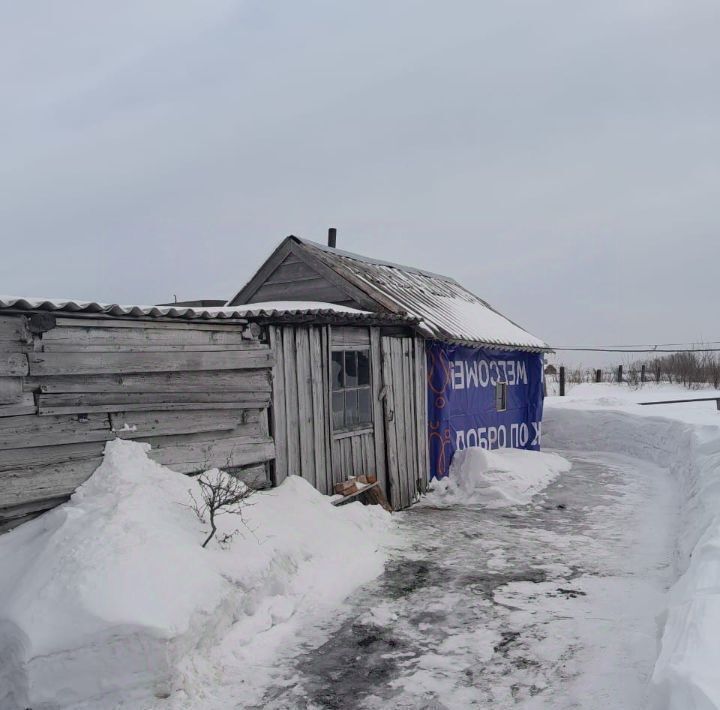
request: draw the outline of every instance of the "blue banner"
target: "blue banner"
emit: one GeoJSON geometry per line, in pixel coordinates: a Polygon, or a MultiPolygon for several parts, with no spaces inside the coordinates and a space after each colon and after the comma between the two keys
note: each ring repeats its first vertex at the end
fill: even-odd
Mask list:
{"type": "Polygon", "coordinates": [[[430,469],[430,478],[447,476],[454,451],[473,446],[491,449],[509,447],[539,450],[540,444],[543,401],[543,354],[516,351],[496,351],[451,345],[436,341],[429,341],[426,346],[428,373],[428,410],[430,469]]]}

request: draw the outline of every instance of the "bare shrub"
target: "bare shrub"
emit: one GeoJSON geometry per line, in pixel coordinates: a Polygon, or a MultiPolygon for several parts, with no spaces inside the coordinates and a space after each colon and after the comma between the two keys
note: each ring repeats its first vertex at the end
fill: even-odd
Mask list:
{"type": "MultiPolygon", "coordinates": [[[[201,547],[206,547],[209,542],[217,533],[216,517],[225,514],[238,515],[242,522],[242,509],[247,504],[247,500],[254,491],[236,476],[218,469],[212,469],[200,475],[195,479],[200,488],[200,500],[196,499],[192,491],[188,490],[192,502],[190,506],[202,523],[210,523],[210,531],[201,547]]],[[[218,542],[222,545],[227,544],[238,531],[236,530],[219,538],[218,542]]]]}

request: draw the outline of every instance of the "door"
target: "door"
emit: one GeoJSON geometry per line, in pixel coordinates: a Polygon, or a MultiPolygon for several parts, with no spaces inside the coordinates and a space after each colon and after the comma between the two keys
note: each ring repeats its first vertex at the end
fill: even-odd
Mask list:
{"type": "Polygon", "coordinates": [[[423,342],[420,338],[383,336],[381,340],[382,372],[386,452],[390,502],[396,510],[409,506],[424,489],[427,476],[426,399],[425,388],[425,359],[423,342]]]}

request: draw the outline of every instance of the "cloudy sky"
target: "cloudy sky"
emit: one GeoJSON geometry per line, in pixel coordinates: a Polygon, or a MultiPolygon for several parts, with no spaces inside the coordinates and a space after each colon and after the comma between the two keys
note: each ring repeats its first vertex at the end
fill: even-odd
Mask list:
{"type": "Polygon", "coordinates": [[[337,226],[341,248],[451,274],[533,332],[554,344],[671,342],[720,339],[720,83],[720,4],[713,0],[668,0],[338,1],[124,0],[0,1],[0,243],[0,293],[142,303],[231,296],[284,236],[291,233],[322,241],[329,225],[337,226]]]}

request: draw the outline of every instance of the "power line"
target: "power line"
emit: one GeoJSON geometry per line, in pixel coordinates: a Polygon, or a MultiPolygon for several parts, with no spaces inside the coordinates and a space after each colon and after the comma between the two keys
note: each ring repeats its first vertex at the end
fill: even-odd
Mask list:
{"type": "Polygon", "coordinates": [[[690,349],[700,346],[720,345],[720,341],[699,341],[692,343],[686,342],[646,344],[614,344],[592,345],[576,345],[556,346],[556,349],[600,348],[616,348],[620,349],[635,348],[645,349],[668,348],[690,349]]]}
{"type": "Polygon", "coordinates": [[[665,349],[660,347],[639,349],[625,348],[585,347],[567,347],[553,346],[552,349],[556,351],[600,352],[615,353],[687,353],[720,352],[720,348],[681,348],[665,349]]]}

